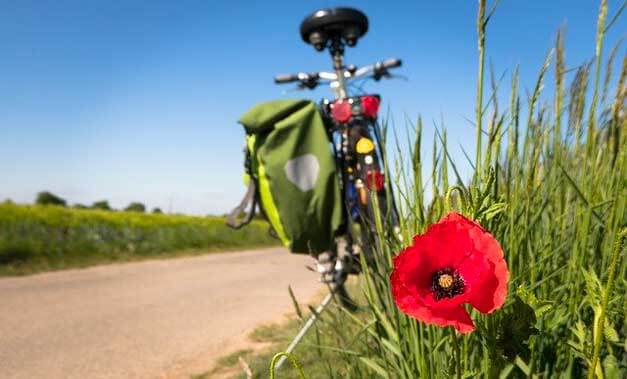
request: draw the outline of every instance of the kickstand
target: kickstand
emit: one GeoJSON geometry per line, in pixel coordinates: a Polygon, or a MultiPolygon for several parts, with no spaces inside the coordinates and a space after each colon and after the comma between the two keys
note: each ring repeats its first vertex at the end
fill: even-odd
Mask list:
{"type": "MultiPolygon", "coordinates": [[[[311,315],[299,332],[292,341],[288,347],[285,352],[291,354],[298,344],[318,318],[321,312],[323,312],[326,307],[331,301],[333,299],[334,293],[330,292],[323,300],[322,302],[311,315]]],[[[278,361],[275,367],[276,371],[280,368],[287,358],[287,355],[282,355],[278,361]]]]}

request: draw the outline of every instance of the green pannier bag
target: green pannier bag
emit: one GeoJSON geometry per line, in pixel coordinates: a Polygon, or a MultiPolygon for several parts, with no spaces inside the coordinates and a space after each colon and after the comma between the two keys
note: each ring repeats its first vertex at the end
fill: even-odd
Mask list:
{"type": "Polygon", "coordinates": [[[242,116],[239,121],[244,126],[246,134],[246,172],[245,179],[248,183],[248,191],[241,203],[227,218],[227,223],[234,228],[239,228],[251,221],[257,204],[281,242],[293,252],[316,254],[330,249],[342,217],[341,198],[334,157],[321,115],[315,103],[305,100],[277,100],[256,105],[242,116]],[[250,205],[250,210],[242,220],[241,216],[250,205]]]}

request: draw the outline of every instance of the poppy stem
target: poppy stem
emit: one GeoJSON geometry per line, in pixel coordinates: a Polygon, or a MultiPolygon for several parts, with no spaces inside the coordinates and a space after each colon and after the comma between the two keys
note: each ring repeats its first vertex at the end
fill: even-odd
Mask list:
{"type": "Polygon", "coordinates": [[[454,357],[456,369],[455,368],[457,378],[460,379],[462,378],[461,359],[460,347],[459,342],[459,338],[456,333],[454,328],[450,328],[451,333],[451,337],[453,341],[454,353],[454,357]]]}

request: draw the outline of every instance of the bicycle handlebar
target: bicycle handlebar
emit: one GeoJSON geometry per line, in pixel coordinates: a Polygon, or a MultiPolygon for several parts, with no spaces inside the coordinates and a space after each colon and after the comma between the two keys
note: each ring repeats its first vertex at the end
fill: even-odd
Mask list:
{"type": "MultiPolygon", "coordinates": [[[[388,69],[400,67],[402,63],[401,59],[390,58],[361,68],[353,71],[345,71],[344,76],[346,80],[353,79],[371,74],[377,80],[386,75],[388,69]]],[[[274,81],[277,84],[282,84],[300,81],[305,86],[311,88],[315,87],[320,79],[327,81],[333,81],[337,80],[337,74],[330,72],[304,73],[302,72],[295,74],[282,74],[275,76],[274,81]]]]}
{"type": "Polygon", "coordinates": [[[275,76],[274,80],[276,84],[281,84],[294,82],[299,80],[298,74],[280,74],[275,76]]]}
{"type": "Polygon", "coordinates": [[[396,68],[401,66],[402,65],[402,61],[399,59],[393,58],[389,58],[391,59],[387,59],[382,62],[381,63],[382,67],[387,69],[390,68],[396,68]]]}

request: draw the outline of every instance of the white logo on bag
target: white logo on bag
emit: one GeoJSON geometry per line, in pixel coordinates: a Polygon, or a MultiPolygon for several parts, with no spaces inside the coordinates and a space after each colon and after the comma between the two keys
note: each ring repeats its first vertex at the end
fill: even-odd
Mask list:
{"type": "Polygon", "coordinates": [[[287,161],[284,168],[288,180],[298,187],[301,191],[308,191],[313,189],[317,180],[320,166],[317,157],[312,154],[306,154],[287,161]]]}

